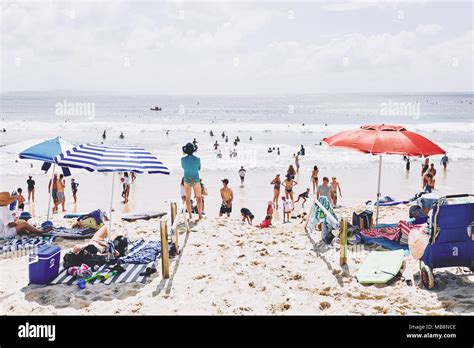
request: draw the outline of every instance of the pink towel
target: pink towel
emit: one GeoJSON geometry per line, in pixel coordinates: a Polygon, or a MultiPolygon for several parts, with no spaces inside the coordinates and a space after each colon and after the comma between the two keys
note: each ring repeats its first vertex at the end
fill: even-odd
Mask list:
{"type": "Polygon", "coordinates": [[[381,237],[394,241],[398,241],[400,236],[400,230],[396,227],[384,227],[380,228],[361,229],[361,234],[366,237],[375,238],[381,238],[381,237]]]}

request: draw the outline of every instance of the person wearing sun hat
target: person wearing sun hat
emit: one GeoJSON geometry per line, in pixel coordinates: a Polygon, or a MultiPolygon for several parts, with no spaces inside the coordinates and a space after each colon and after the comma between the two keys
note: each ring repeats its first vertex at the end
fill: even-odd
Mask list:
{"type": "Polygon", "coordinates": [[[51,227],[44,230],[38,229],[31,225],[26,221],[19,224],[15,222],[11,213],[9,209],[9,205],[15,201],[16,197],[11,195],[9,192],[0,192],[0,238],[14,238],[17,234],[26,233],[41,233],[48,232],[53,228],[51,227]]]}
{"type": "Polygon", "coordinates": [[[200,221],[202,218],[202,197],[199,173],[201,169],[201,163],[200,158],[195,156],[194,154],[197,150],[197,145],[192,143],[188,143],[182,147],[183,153],[187,155],[181,159],[181,164],[184,171],[184,188],[186,196],[186,204],[187,210],[189,214],[190,220],[192,217],[191,192],[193,189],[197,204],[199,219],[200,221]]]}

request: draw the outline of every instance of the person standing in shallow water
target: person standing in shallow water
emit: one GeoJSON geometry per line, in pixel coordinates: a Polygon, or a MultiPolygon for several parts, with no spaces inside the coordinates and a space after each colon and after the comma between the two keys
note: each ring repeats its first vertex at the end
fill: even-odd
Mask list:
{"type": "Polygon", "coordinates": [[[27,181],[28,195],[28,202],[32,201],[33,203],[35,200],[35,182],[32,178],[30,175],[27,181]]]}
{"type": "Polygon", "coordinates": [[[440,164],[442,164],[444,169],[447,169],[447,165],[449,162],[448,156],[445,154],[442,158],[440,162],[440,164]]]}
{"type": "Polygon", "coordinates": [[[201,169],[201,163],[200,158],[193,155],[197,150],[197,146],[192,143],[188,143],[182,148],[183,153],[187,155],[181,159],[181,164],[184,171],[184,186],[186,197],[186,205],[188,213],[190,218],[192,218],[191,192],[193,189],[196,200],[198,211],[199,220],[203,219],[202,218],[202,196],[199,172],[201,169]]]}

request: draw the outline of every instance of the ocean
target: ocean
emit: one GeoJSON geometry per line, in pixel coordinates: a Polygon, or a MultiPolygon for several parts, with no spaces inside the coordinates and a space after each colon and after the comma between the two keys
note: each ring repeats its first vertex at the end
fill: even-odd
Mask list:
{"type": "MultiPolygon", "coordinates": [[[[179,199],[179,181],[182,174],[180,166],[181,148],[186,142],[197,140],[203,169],[202,176],[217,195],[221,176],[230,176],[237,186],[237,170],[243,165],[248,171],[248,183],[242,195],[249,201],[259,202],[271,200],[271,187],[268,183],[276,173],[284,174],[289,164],[293,163],[292,155],[304,144],[307,153],[301,160],[300,182],[297,191],[303,191],[309,184],[310,171],[314,165],[318,166],[322,176],[338,176],[343,190],[341,204],[354,205],[375,198],[378,157],[345,150],[327,148],[319,144],[324,137],[365,124],[399,124],[430,139],[447,151],[450,161],[447,174],[439,175],[438,186],[441,193],[473,193],[473,155],[474,151],[473,94],[367,94],[250,96],[206,95],[185,96],[121,95],[89,95],[85,92],[29,93],[25,92],[1,94],[1,113],[0,136],[0,167],[1,189],[10,191],[25,181],[25,175],[33,175],[46,182],[39,163],[17,159],[17,153],[36,140],[60,136],[75,144],[87,142],[101,142],[103,130],[107,133],[106,143],[128,143],[141,145],[155,154],[171,169],[171,177],[138,179],[147,183],[143,189],[145,197],[152,194],[153,199],[136,199],[130,210],[146,209],[151,202],[160,202],[179,199]],[[219,142],[223,157],[219,159],[213,145],[215,141],[219,142]],[[158,187],[153,193],[146,190],[156,183],[158,187]],[[223,131],[230,138],[227,144],[221,136],[223,131]],[[232,144],[237,135],[241,141],[236,147],[232,144]],[[231,158],[228,154],[235,149],[237,156],[231,158]],[[151,111],[157,105],[162,111],[151,111]],[[118,139],[122,131],[125,139],[118,139]],[[261,193],[269,191],[263,199],[261,193]],[[276,149],[269,154],[268,148],[276,149]]],[[[411,173],[405,173],[405,164],[401,156],[384,156],[382,192],[398,199],[405,199],[421,189],[421,180],[418,173],[421,160],[413,159],[411,173]]],[[[82,179],[83,197],[89,191],[106,197],[108,188],[102,174],[90,174],[75,170],[73,175],[82,179]],[[86,188],[100,181],[100,187],[86,188]],[[97,178],[88,185],[90,178],[97,178]]],[[[440,156],[432,156],[432,160],[438,168],[440,156]]],[[[84,209],[93,208],[92,204],[85,204],[84,209]]]]}

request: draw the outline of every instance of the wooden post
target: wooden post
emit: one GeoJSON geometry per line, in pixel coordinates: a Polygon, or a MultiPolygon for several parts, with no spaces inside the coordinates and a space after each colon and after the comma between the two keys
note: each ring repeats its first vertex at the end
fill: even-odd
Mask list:
{"type": "Polygon", "coordinates": [[[347,218],[342,218],[341,222],[340,247],[340,265],[343,266],[347,264],[347,218]]]}
{"type": "Polygon", "coordinates": [[[175,202],[171,202],[170,204],[171,214],[171,224],[173,225],[174,222],[176,218],[177,212],[177,206],[175,202]]]}
{"type": "Polygon", "coordinates": [[[162,270],[163,278],[168,279],[170,275],[169,272],[169,261],[168,240],[167,221],[160,221],[161,244],[162,248],[162,256],[161,254],[162,262],[162,270]]]}
{"type": "MultiPolygon", "coordinates": [[[[171,202],[170,204],[171,216],[171,226],[174,226],[174,223],[177,217],[177,205],[175,202],[171,202]]],[[[177,251],[179,247],[179,232],[177,224],[174,232],[175,234],[175,239],[174,244],[177,251]]]]}
{"type": "Polygon", "coordinates": [[[186,213],[186,209],[183,208],[183,217],[186,230],[187,233],[191,232],[190,231],[188,220],[188,217],[186,213]]]}

